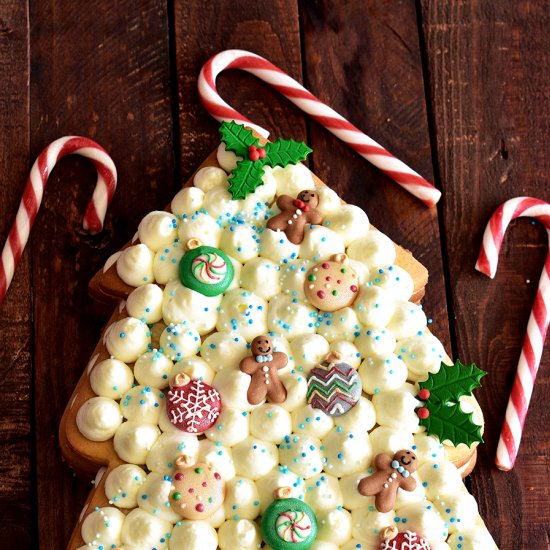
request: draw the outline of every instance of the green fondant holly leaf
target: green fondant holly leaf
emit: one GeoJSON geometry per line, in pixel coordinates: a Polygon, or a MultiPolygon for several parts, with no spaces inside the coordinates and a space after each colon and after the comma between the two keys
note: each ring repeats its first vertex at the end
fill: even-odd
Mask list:
{"type": "Polygon", "coordinates": [[[481,378],[488,373],[478,368],[475,364],[465,365],[458,360],[453,366],[449,366],[442,363],[440,370],[436,373],[429,373],[427,380],[419,383],[420,389],[427,389],[431,392],[429,400],[432,402],[449,403],[447,402],[458,403],[460,397],[464,395],[471,395],[473,389],[479,387],[481,378]]]}
{"type": "Polygon", "coordinates": [[[238,161],[236,168],[232,171],[228,181],[229,181],[229,191],[231,194],[233,200],[245,199],[247,195],[253,193],[257,187],[263,184],[262,178],[264,174],[263,163],[259,162],[253,162],[248,160],[238,161]]]}
{"type": "Polygon", "coordinates": [[[311,153],[312,149],[302,142],[297,142],[292,139],[288,140],[282,139],[277,139],[274,143],[265,143],[266,156],[265,163],[271,167],[280,166],[284,167],[289,164],[295,164],[306,159],[307,155],[311,153]]]}
{"type": "Polygon", "coordinates": [[[475,442],[483,442],[483,438],[481,434],[481,427],[473,422],[472,417],[472,413],[467,413],[463,411],[459,404],[449,405],[440,403],[429,406],[429,416],[419,421],[421,426],[426,426],[427,434],[437,436],[441,442],[448,440],[455,446],[463,442],[468,446],[475,442]]]}
{"type": "Polygon", "coordinates": [[[232,171],[229,180],[230,184],[229,189],[233,200],[243,199],[249,194],[253,193],[258,186],[263,185],[264,165],[272,167],[279,166],[284,167],[290,164],[294,164],[305,159],[312,150],[301,141],[279,139],[273,143],[267,143],[262,146],[259,145],[259,139],[254,136],[253,132],[240,124],[232,122],[222,122],[220,129],[220,134],[227,150],[233,152],[242,159],[232,171]]]}
{"type": "Polygon", "coordinates": [[[234,152],[238,156],[240,156],[246,159],[248,156],[248,147],[258,145],[259,140],[254,135],[252,131],[248,129],[243,125],[235,123],[234,121],[227,122],[223,121],[219,130],[223,141],[227,150],[234,152]]]}

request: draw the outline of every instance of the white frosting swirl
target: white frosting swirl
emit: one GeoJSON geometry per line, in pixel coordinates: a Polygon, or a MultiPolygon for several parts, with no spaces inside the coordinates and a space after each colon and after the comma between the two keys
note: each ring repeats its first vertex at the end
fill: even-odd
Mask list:
{"type": "Polygon", "coordinates": [[[303,190],[315,188],[315,184],[310,170],[303,163],[298,163],[294,165],[290,164],[283,168],[279,167],[274,168],[272,173],[277,183],[277,195],[288,195],[294,198],[303,190]]]}
{"type": "Polygon", "coordinates": [[[300,259],[306,258],[317,262],[328,259],[331,255],[345,252],[345,246],[340,235],[328,227],[313,225],[306,225],[304,232],[304,238],[300,246],[300,259]]]}
{"type": "Polygon", "coordinates": [[[280,266],[268,259],[259,257],[252,259],[244,264],[240,278],[240,286],[267,300],[281,292],[280,275],[280,266]]]}
{"type": "Polygon", "coordinates": [[[237,368],[241,360],[250,353],[247,347],[246,340],[236,332],[215,332],[204,339],[202,344],[200,354],[216,372],[225,368],[237,368]]]}
{"type": "Polygon", "coordinates": [[[127,299],[126,308],[129,314],[133,317],[149,324],[159,322],[162,318],[162,310],[163,292],[161,288],[155,284],[147,284],[137,288],[130,293],[127,299]]]}
{"type": "Polygon", "coordinates": [[[234,550],[238,548],[240,550],[256,550],[260,547],[262,538],[258,525],[254,522],[247,519],[240,519],[238,520],[229,520],[222,524],[219,529],[218,534],[220,550],[234,550]]]}
{"type": "Polygon", "coordinates": [[[144,354],[138,358],[134,365],[134,375],[138,383],[145,386],[152,386],[158,388],[166,388],[169,384],[169,376],[174,363],[165,355],[157,350],[153,350],[144,354]]]}
{"type": "Polygon", "coordinates": [[[89,379],[92,389],[96,395],[113,399],[119,399],[127,391],[131,388],[134,380],[134,376],[131,369],[124,363],[116,359],[107,359],[97,364],[92,368],[89,379]]]}
{"type": "Polygon", "coordinates": [[[328,213],[325,219],[324,224],[339,235],[346,246],[350,244],[351,242],[368,234],[370,225],[368,217],[366,213],[357,206],[349,204],[343,204],[338,208],[328,213]]]}
{"type": "Polygon", "coordinates": [[[278,465],[279,461],[279,455],[276,446],[270,442],[250,436],[244,440],[235,445],[232,449],[236,472],[238,475],[247,477],[254,480],[259,478],[265,475],[278,465]]]}
{"type": "Polygon", "coordinates": [[[125,283],[131,286],[137,287],[154,281],[153,272],[153,268],[154,252],[144,244],[139,244],[130,246],[123,250],[116,263],[116,269],[119,276],[125,283]]]}
{"type": "Polygon", "coordinates": [[[151,449],[160,434],[159,428],[151,424],[144,424],[130,420],[121,424],[114,436],[114,448],[119,457],[126,462],[136,464],[145,464],[148,451],[151,449]]]}
{"type": "Polygon", "coordinates": [[[189,216],[184,214],[179,224],[178,235],[181,243],[185,244],[191,239],[199,239],[205,245],[219,248],[219,244],[222,230],[220,226],[213,217],[201,212],[189,216]]]}
{"type": "Polygon", "coordinates": [[[167,245],[173,242],[177,235],[177,220],[174,215],[164,211],[151,211],[141,221],[138,227],[138,236],[141,243],[145,244],[148,248],[154,252],[167,245]]]}
{"type": "Polygon", "coordinates": [[[177,550],[181,548],[188,550],[216,550],[218,546],[218,536],[216,531],[207,521],[193,520],[183,520],[176,524],[172,532],[169,545],[171,550],[177,550]]]}
{"type": "Polygon", "coordinates": [[[266,403],[253,410],[250,416],[250,433],[258,439],[277,444],[281,443],[285,436],[290,434],[292,429],[292,425],[290,413],[280,406],[270,403],[266,403]]]}
{"type": "Polygon", "coordinates": [[[248,437],[249,433],[249,421],[250,415],[246,412],[241,410],[228,407],[224,404],[222,410],[216,422],[212,428],[205,433],[206,437],[212,441],[228,447],[234,446],[248,437]]]}
{"type": "Polygon", "coordinates": [[[189,320],[193,320],[193,326],[201,335],[209,333],[214,327],[218,319],[217,309],[220,304],[222,299],[221,295],[209,297],[184,286],[177,279],[168,283],[165,288],[162,307],[164,322],[168,324],[172,323],[176,324],[189,320]]]}
{"type": "Polygon", "coordinates": [[[194,176],[193,181],[194,186],[206,193],[214,189],[220,188],[227,189],[228,185],[228,177],[226,172],[222,169],[215,166],[207,166],[198,170],[194,176]]]}
{"type": "Polygon", "coordinates": [[[370,268],[377,268],[383,266],[390,266],[395,262],[396,256],[395,244],[384,234],[374,229],[372,229],[364,235],[354,239],[349,245],[347,249],[347,253],[350,258],[361,262],[370,268]]]}
{"type": "Polygon", "coordinates": [[[137,495],[139,489],[146,479],[147,475],[143,469],[136,465],[132,464],[121,464],[112,470],[108,475],[105,481],[105,493],[110,503],[119,508],[129,509],[137,507],[137,495]]]}
{"type": "Polygon", "coordinates": [[[302,434],[293,434],[286,437],[284,441],[279,446],[279,452],[280,464],[290,469],[306,479],[310,478],[320,473],[323,469],[323,454],[321,449],[322,443],[316,438],[302,434]]]}
{"type": "Polygon", "coordinates": [[[156,517],[144,510],[136,508],[127,515],[122,530],[122,542],[125,548],[129,545],[133,545],[139,548],[157,548],[157,550],[163,550],[167,549],[167,543],[172,527],[171,523],[156,517]],[[160,543],[161,538],[165,540],[165,543],[160,543]]]}
{"type": "Polygon", "coordinates": [[[255,482],[247,477],[236,477],[229,482],[226,486],[226,492],[223,505],[225,510],[225,517],[233,519],[245,519],[254,520],[260,513],[260,504],[258,491],[256,487],[255,482]]]}
{"type": "Polygon", "coordinates": [[[92,441],[106,441],[113,436],[121,424],[122,418],[118,405],[115,401],[106,397],[93,397],[86,401],[79,409],[76,416],[76,421],[79,431],[88,439],[92,441]]]}
{"type": "Polygon", "coordinates": [[[178,324],[170,324],[162,333],[160,339],[160,344],[164,354],[168,356],[172,361],[177,362],[196,354],[200,348],[200,336],[196,329],[185,321],[178,324]]]}
{"type": "Polygon", "coordinates": [[[117,359],[126,363],[132,363],[136,361],[139,356],[146,352],[150,343],[150,334],[147,325],[143,322],[131,317],[127,317],[116,322],[110,325],[107,330],[104,337],[104,342],[109,353],[117,359]]]}
{"type": "Polygon", "coordinates": [[[120,544],[123,525],[126,517],[121,511],[113,507],[104,507],[96,510],[87,515],[83,522],[81,530],[82,537],[85,543],[97,545],[102,545],[107,548],[118,546],[120,544]]]}
{"type": "Polygon", "coordinates": [[[176,194],[172,200],[171,207],[172,212],[180,216],[193,214],[202,208],[204,197],[204,191],[195,187],[185,187],[176,194]]]}
{"type": "Polygon", "coordinates": [[[324,448],[324,455],[326,459],[324,470],[332,475],[339,477],[357,472],[366,470],[372,456],[372,450],[367,433],[363,430],[359,432],[352,433],[334,427],[322,441],[324,448]]]}
{"type": "MultiPolygon", "coordinates": [[[[160,473],[164,475],[171,475],[174,471],[175,459],[183,454],[192,458],[196,459],[199,449],[199,443],[196,435],[190,434],[177,429],[172,432],[164,433],[159,436],[148,453],[146,459],[147,468],[151,471],[160,473]]],[[[164,410],[162,414],[167,414],[164,410]]]]}

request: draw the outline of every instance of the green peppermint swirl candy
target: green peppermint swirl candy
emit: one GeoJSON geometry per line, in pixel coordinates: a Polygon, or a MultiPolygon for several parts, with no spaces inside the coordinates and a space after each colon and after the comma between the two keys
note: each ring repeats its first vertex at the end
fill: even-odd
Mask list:
{"type": "Polygon", "coordinates": [[[202,245],[186,252],[180,261],[179,268],[179,275],[181,283],[185,286],[204,295],[209,297],[216,296],[224,292],[229,286],[233,280],[234,274],[233,264],[229,258],[222,250],[204,245],[202,245]]]}

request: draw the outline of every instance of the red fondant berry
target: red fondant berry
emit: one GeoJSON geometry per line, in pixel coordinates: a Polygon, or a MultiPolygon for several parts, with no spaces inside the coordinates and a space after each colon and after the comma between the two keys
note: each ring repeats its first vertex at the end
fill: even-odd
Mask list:
{"type": "Polygon", "coordinates": [[[418,396],[421,400],[425,401],[429,399],[430,395],[430,391],[428,389],[424,388],[425,389],[422,389],[418,392],[418,396]]]}
{"type": "Polygon", "coordinates": [[[265,158],[266,156],[266,152],[264,148],[257,148],[257,153],[258,151],[259,158],[265,158]]]}
{"type": "Polygon", "coordinates": [[[417,410],[417,414],[419,418],[424,419],[428,418],[430,413],[428,409],[424,407],[422,407],[417,410]]]}

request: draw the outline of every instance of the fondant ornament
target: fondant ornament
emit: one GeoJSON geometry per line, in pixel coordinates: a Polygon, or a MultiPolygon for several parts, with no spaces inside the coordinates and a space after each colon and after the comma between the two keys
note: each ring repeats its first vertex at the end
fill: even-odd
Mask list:
{"type": "Polygon", "coordinates": [[[375,503],[376,509],[380,512],[388,512],[393,509],[398,489],[401,488],[407,491],[413,491],[416,487],[416,480],[410,475],[418,469],[418,461],[416,456],[412,451],[406,450],[400,450],[392,457],[383,453],[376,455],[375,460],[375,465],[377,472],[360,480],[358,487],[359,493],[365,496],[375,496],[375,503]]]}
{"type": "Polygon", "coordinates": [[[380,550],[431,550],[431,549],[427,541],[416,533],[411,531],[407,531],[400,533],[394,525],[381,530],[380,535],[381,542],[380,546],[380,550]]]}
{"type": "Polygon", "coordinates": [[[306,224],[317,225],[321,223],[322,219],[322,215],[317,208],[319,201],[318,193],[314,190],[302,190],[295,199],[287,195],[281,195],[277,200],[277,205],[282,211],[268,220],[267,224],[267,228],[275,231],[279,230],[285,232],[288,240],[294,244],[300,244],[304,238],[304,231],[306,224]]]}
{"type": "Polygon", "coordinates": [[[264,540],[273,550],[305,550],[311,546],[315,540],[317,533],[317,522],[313,510],[304,502],[298,499],[290,498],[291,491],[289,487],[283,487],[276,490],[274,495],[275,501],[269,505],[262,517],[261,527],[264,540]]]}
{"type": "Polygon", "coordinates": [[[169,499],[170,507],[185,519],[194,520],[199,520],[208,518],[222,505],[225,494],[225,483],[221,477],[210,464],[202,463],[194,464],[194,460],[190,457],[183,455],[175,460],[175,471],[172,481],[172,489],[169,499]]]}
{"type": "Polygon", "coordinates": [[[357,371],[347,363],[341,361],[341,353],[331,352],[327,356],[324,362],[311,370],[308,377],[308,388],[306,397],[309,404],[314,408],[322,410],[327,415],[336,417],[345,414],[355,406],[361,396],[362,386],[360,377],[357,371]]]}
{"type": "Polygon", "coordinates": [[[324,311],[331,312],[352,305],[358,295],[359,285],[358,277],[354,270],[350,267],[348,257],[344,254],[336,254],[326,261],[319,263],[308,270],[304,283],[304,290],[307,300],[314,306],[324,311]]]}
{"type": "Polygon", "coordinates": [[[274,351],[273,344],[269,336],[263,335],[256,337],[251,344],[252,357],[246,357],[241,360],[239,368],[242,372],[251,375],[251,380],[247,395],[248,402],[253,405],[261,403],[267,397],[272,403],[281,403],[285,401],[287,393],[285,388],[278,375],[278,370],[283,369],[288,363],[288,358],[285,353],[274,351]]]}
{"type": "Polygon", "coordinates": [[[187,251],[181,259],[179,265],[179,275],[181,283],[185,286],[208,297],[216,296],[222,293],[228,288],[232,281],[234,276],[234,270],[232,262],[226,254],[221,250],[217,248],[200,244],[199,239],[190,239],[187,243],[187,251]]]}
{"type": "Polygon", "coordinates": [[[191,380],[186,374],[180,373],[174,377],[170,389],[167,393],[166,410],[170,422],[182,431],[195,434],[200,434],[211,428],[215,423],[221,411],[221,397],[218,391],[201,380],[191,380]]]}

